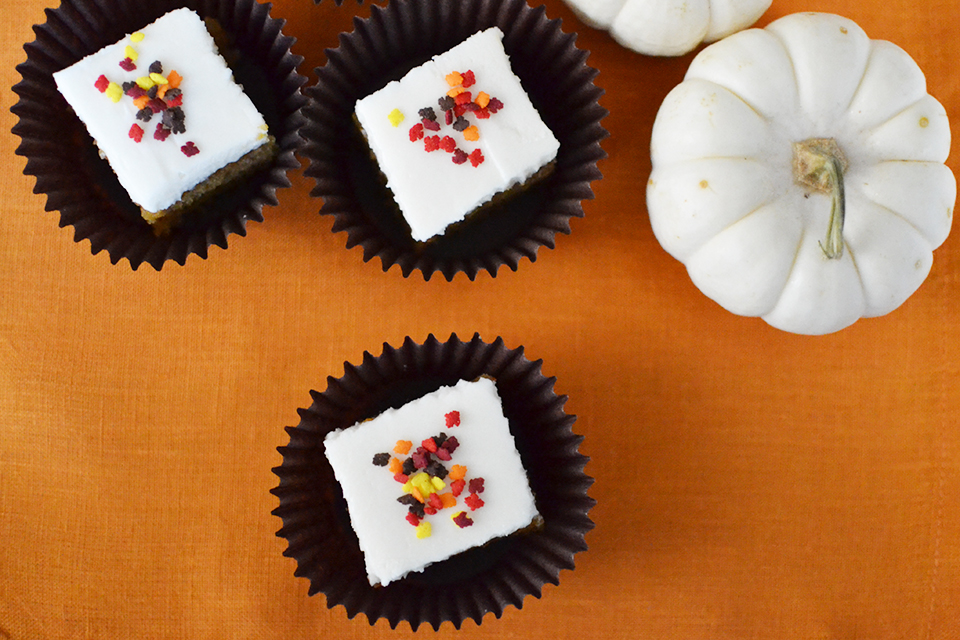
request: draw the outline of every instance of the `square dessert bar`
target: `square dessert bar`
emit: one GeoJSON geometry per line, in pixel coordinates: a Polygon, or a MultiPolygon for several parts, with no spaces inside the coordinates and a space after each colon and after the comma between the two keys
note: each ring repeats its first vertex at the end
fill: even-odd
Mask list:
{"type": "Polygon", "coordinates": [[[133,201],[141,207],[144,217],[151,223],[180,211],[221,184],[270,160],[275,147],[264,119],[234,78],[201,18],[190,9],[173,10],[146,27],[52,75],[60,92],[81,120],[133,201]]]}
{"type": "Polygon", "coordinates": [[[441,388],[397,409],[390,409],[372,419],[329,433],[324,442],[327,456],[346,501],[352,527],[358,536],[370,585],[386,584],[461,552],[525,528],[539,518],[531,489],[493,381],[489,377],[441,388]]]}
{"type": "Polygon", "coordinates": [[[448,226],[461,220],[496,195],[523,185],[535,176],[542,177],[551,168],[560,144],[541,118],[513,72],[502,42],[503,33],[495,27],[477,33],[448,51],[437,56],[356,103],[355,116],[415,241],[425,241],[444,232],[448,226]]]}

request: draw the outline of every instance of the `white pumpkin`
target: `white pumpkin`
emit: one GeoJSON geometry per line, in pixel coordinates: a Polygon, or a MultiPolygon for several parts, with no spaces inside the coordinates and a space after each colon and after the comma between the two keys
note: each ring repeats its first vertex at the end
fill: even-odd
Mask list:
{"type": "Polygon", "coordinates": [[[949,233],[956,196],[956,180],[944,163],[950,150],[950,130],[944,107],[927,93],[925,77],[911,57],[893,43],[870,39],[853,21],[834,15],[808,13],[785,16],[762,29],[745,30],[704,49],[693,61],[682,83],[669,92],[656,117],[651,140],[652,171],[647,188],[647,205],[654,233],[664,249],[683,263],[696,286],[725,308],[739,315],[759,316],[775,327],[795,333],[820,334],[838,331],[862,317],[883,315],[897,308],[921,285],[931,269],[933,250],[943,243],[949,233]]]}
{"type": "Polygon", "coordinates": [[[565,0],[584,23],[595,28],[608,30],[616,41],[628,48],[647,55],[676,56],[687,53],[703,42],[713,42],[752,25],[770,6],[772,0],[565,0]]]}

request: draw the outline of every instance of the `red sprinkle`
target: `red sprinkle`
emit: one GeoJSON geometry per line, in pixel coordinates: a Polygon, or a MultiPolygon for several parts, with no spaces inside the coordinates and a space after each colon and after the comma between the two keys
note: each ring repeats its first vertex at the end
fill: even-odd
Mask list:
{"type": "Polygon", "coordinates": [[[409,476],[405,474],[401,473],[398,473],[394,475],[394,479],[399,483],[404,484],[409,481],[409,476]]]}
{"type": "Polygon", "coordinates": [[[456,142],[451,136],[445,136],[440,142],[440,148],[449,153],[452,153],[456,148],[456,142]]]}
{"type": "Polygon", "coordinates": [[[424,129],[432,131],[440,131],[440,125],[438,121],[425,118],[421,122],[424,129]]]}
{"type": "Polygon", "coordinates": [[[438,493],[433,493],[429,495],[427,502],[430,506],[438,510],[443,509],[443,503],[438,493]]]}
{"type": "Polygon", "coordinates": [[[453,481],[450,485],[451,491],[454,496],[457,497],[460,495],[466,486],[466,482],[462,479],[453,481]]]}
{"type": "Polygon", "coordinates": [[[451,454],[449,450],[441,447],[436,451],[437,458],[442,461],[450,461],[452,458],[451,454]]]}
{"type": "Polygon", "coordinates": [[[137,124],[133,124],[130,129],[128,135],[132,139],[139,144],[141,142],[144,134],[144,130],[139,126],[137,124]]]}
{"type": "Polygon", "coordinates": [[[473,167],[476,167],[484,161],[484,158],[479,147],[469,154],[469,159],[473,167]]]}
{"type": "Polygon", "coordinates": [[[464,503],[473,511],[480,508],[484,506],[483,500],[475,493],[471,493],[468,497],[464,499],[464,503]]]}
{"type": "Polygon", "coordinates": [[[406,516],[406,520],[413,526],[419,526],[420,520],[416,515],[412,513],[408,513],[406,516]]]}
{"type": "Polygon", "coordinates": [[[471,69],[461,74],[463,80],[461,84],[464,88],[468,88],[476,83],[475,74],[471,69]]]}
{"type": "Polygon", "coordinates": [[[174,107],[181,106],[183,102],[183,98],[182,94],[177,94],[173,96],[164,100],[168,108],[172,108],[174,107]]]}
{"type": "Polygon", "coordinates": [[[158,123],[157,127],[154,133],[154,139],[161,141],[165,141],[169,136],[171,132],[170,130],[164,127],[162,123],[158,123]]]}
{"type": "Polygon", "coordinates": [[[429,463],[429,453],[421,447],[415,453],[411,455],[415,469],[423,469],[427,467],[429,463]]]}
{"type": "Polygon", "coordinates": [[[455,427],[460,425],[460,415],[459,411],[452,411],[445,414],[445,423],[447,428],[455,427]]]}
{"type": "Polygon", "coordinates": [[[432,453],[436,453],[437,449],[437,445],[433,438],[429,438],[424,440],[423,440],[421,444],[423,448],[432,453]]]}
{"type": "Polygon", "coordinates": [[[469,517],[466,512],[461,512],[452,518],[453,522],[460,528],[465,528],[470,526],[474,523],[469,517]]]}
{"type": "Polygon", "coordinates": [[[459,445],[459,442],[455,436],[451,436],[446,439],[441,447],[441,449],[448,451],[451,454],[455,452],[459,445]]]}
{"type": "Polygon", "coordinates": [[[161,100],[157,98],[153,98],[148,101],[147,106],[154,113],[160,113],[164,111],[168,106],[161,100]]]}
{"type": "Polygon", "coordinates": [[[122,60],[119,64],[120,67],[126,71],[132,71],[137,68],[135,64],[131,58],[127,57],[122,60]]]}
{"type": "Polygon", "coordinates": [[[148,94],[143,88],[138,85],[134,83],[126,92],[126,94],[133,99],[135,99],[148,94]]]}
{"type": "Polygon", "coordinates": [[[431,506],[425,506],[424,509],[425,514],[430,515],[434,515],[437,513],[437,509],[431,506]]]}
{"type": "Polygon", "coordinates": [[[466,104],[457,104],[454,108],[453,112],[456,117],[462,116],[467,111],[466,104]]]}
{"type": "Polygon", "coordinates": [[[450,125],[453,123],[454,115],[452,110],[448,110],[444,112],[445,114],[445,123],[446,125],[450,125]]]}
{"type": "Polygon", "coordinates": [[[409,132],[409,137],[410,141],[414,142],[419,140],[424,137],[424,129],[422,123],[417,123],[412,126],[409,132]]]}
{"type": "Polygon", "coordinates": [[[474,111],[475,116],[479,119],[489,119],[491,114],[488,108],[481,108],[474,111]]]}
{"type": "Polygon", "coordinates": [[[455,96],[454,100],[457,105],[466,105],[472,102],[472,97],[471,92],[465,91],[455,96]]]}
{"type": "Polygon", "coordinates": [[[199,153],[199,148],[191,141],[189,141],[181,147],[181,151],[188,157],[191,157],[199,153]]]}
{"type": "Polygon", "coordinates": [[[468,159],[468,155],[462,150],[458,148],[453,153],[452,159],[453,163],[458,165],[466,163],[468,159]]]}
{"type": "Polygon", "coordinates": [[[487,108],[490,112],[494,114],[498,112],[504,106],[502,102],[498,99],[494,97],[495,98],[491,98],[487,108]]]}
{"type": "Polygon", "coordinates": [[[438,150],[440,147],[440,137],[436,135],[431,136],[424,137],[425,151],[430,152],[438,150]]]}
{"type": "Polygon", "coordinates": [[[474,478],[469,481],[469,492],[473,494],[476,493],[482,493],[484,490],[484,480],[481,476],[481,478],[474,478]]]}
{"type": "Polygon", "coordinates": [[[110,84],[110,82],[105,75],[100,75],[94,84],[97,89],[102,93],[104,93],[110,84]]]}

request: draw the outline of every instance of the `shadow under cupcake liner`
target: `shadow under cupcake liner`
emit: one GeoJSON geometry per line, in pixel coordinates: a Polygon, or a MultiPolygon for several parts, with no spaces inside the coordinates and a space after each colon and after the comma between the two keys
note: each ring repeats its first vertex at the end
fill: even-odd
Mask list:
{"type": "Polygon", "coordinates": [[[298,411],[302,419],[297,427],[287,427],[290,443],[278,448],[284,462],[273,470],[281,482],[272,492],[281,502],[273,512],[284,523],[277,535],[289,542],[284,555],[297,560],[296,576],[310,579],[309,594],[325,593],[328,608],[343,605],[350,619],[363,612],[371,624],[384,617],[394,629],[403,620],[415,630],[424,622],[436,629],[447,620],[457,628],[468,618],[479,624],[487,612],[498,618],[509,604],[519,609],[528,594],[539,598],[544,584],[559,584],[560,570],[574,568],[574,554],[588,548],[583,537],[594,525],[587,513],[596,502],[586,493],[594,481],[582,471],[589,459],[578,452],[582,438],[571,430],[576,418],[563,412],[566,397],[553,393],[555,378],[541,375],[541,361],[526,360],[522,348],[508,350],[499,337],[492,345],[476,335],[465,343],[454,334],[444,343],[430,335],[421,346],[408,337],[399,349],[384,344],[380,357],[366,352],[360,365],[345,364],[343,378],[328,377],[324,393],[312,392],[312,406],[298,411]],[[370,586],[358,542],[350,524],[346,505],[324,451],[323,439],[328,433],[372,417],[463,379],[471,380],[485,374],[494,379],[544,524],[542,529],[497,539],[384,586],[370,586]]]}
{"type": "Polygon", "coordinates": [[[333,232],[347,232],[347,248],[362,246],[364,262],[379,256],[384,272],[398,264],[404,277],[418,269],[427,281],[438,270],[449,281],[460,271],[473,280],[482,269],[494,277],[502,264],[515,271],[523,257],[535,262],[540,246],[554,248],[556,233],[570,234],[570,219],[583,216],[582,201],[594,198],[590,182],[602,178],[596,163],[606,156],[599,144],[608,134],[599,123],[608,112],[597,103],[603,91],[592,83],[598,72],[585,64],[589,53],[575,47],[576,34],[562,33],[559,20],[547,20],[544,7],[531,8],[524,0],[395,0],[384,8],[374,5],[369,20],[355,19],[355,31],[340,36],[340,47],[327,51],[328,63],[317,71],[318,83],[304,91],[311,103],[303,110],[308,122],[301,131],[306,141],[303,153],[310,163],[304,173],[317,183],[311,194],[323,199],[322,215],[334,216],[333,232]],[[561,143],[554,174],[514,198],[495,205],[426,243],[414,242],[352,117],[355,102],[478,31],[497,25],[504,33],[504,44],[514,71],[543,119],[561,143]]]}
{"type": "Polygon", "coordinates": [[[191,253],[206,259],[211,244],[226,249],[228,234],[245,235],[247,221],[261,222],[263,205],[277,205],[276,189],[291,186],[285,172],[300,166],[295,154],[302,143],[298,131],[304,120],[300,111],[306,102],[299,89],[307,80],[295,70],[303,60],[289,51],[294,39],[280,33],[285,21],[269,17],[270,6],[250,0],[64,0],[58,9],[45,9],[46,23],[34,26],[36,40],[24,46],[28,59],[16,67],[23,79],[12,88],[20,98],[11,110],[19,119],[12,132],[22,138],[16,153],[28,159],[23,173],[37,177],[34,192],[47,195],[46,211],[60,211],[60,226],[74,226],[76,242],[89,239],[93,255],[106,249],[113,265],[125,257],[135,271],[144,261],[159,271],[168,259],[183,265],[191,253]],[[168,235],[157,236],[121,186],[106,161],[101,159],[87,130],[57,90],[52,74],[141,28],[173,9],[186,6],[196,11],[203,18],[215,18],[231,38],[239,56],[230,65],[236,79],[264,117],[279,146],[279,154],[268,167],[190,211],[168,235]]]}

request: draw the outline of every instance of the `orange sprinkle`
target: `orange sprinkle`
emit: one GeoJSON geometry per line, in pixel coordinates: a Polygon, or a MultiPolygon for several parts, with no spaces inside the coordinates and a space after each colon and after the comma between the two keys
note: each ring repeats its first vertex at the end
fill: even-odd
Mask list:
{"type": "Polygon", "coordinates": [[[449,90],[446,94],[450,97],[455,97],[460,94],[466,91],[463,87],[458,86],[449,90]]]}
{"type": "Polygon", "coordinates": [[[168,84],[172,88],[179,88],[181,82],[183,78],[175,69],[168,74],[167,79],[168,84]]]}
{"type": "Polygon", "coordinates": [[[452,465],[449,471],[449,477],[453,480],[460,480],[464,478],[468,469],[464,466],[460,465],[452,465]]]}
{"type": "Polygon", "coordinates": [[[410,450],[412,446],[412,441],[398,440],[393,450],[399,454],[407,454],[410,450]]]}
{"type": "Polygon", "coordinates": [[[442,503],[442,508],[449,508],[455,506],[457,502],[456,498],[451,494],[453,493],[447,493],[439,494],[439,497],[442,503]]]}
{"type": "Polygon", "coordinates": [[[490,100],[490,96],[481,90],[476,97],[475,102],[479,107],[484,108],[489,104],[490,100]]]}
{"type": "Polygon", "coordinates": [[[411,495],[420,502],[424,504],[425,500],[422,494],[418,488],[414,487],[413,489],[412,487],[411,495]]]}
{"type": "Polygon", "coordinates": [[[149,96],[143,95],[133,100],[134,104],[138,109],[142,110],[146,107],[150,100],[149,96]]]}
{"type": "Polygon", "coordinates": [[[402,471],[402,464],[399,459],[395,457],[391,457],[388,465],[388,469],[391,473],[395,475],[402,471]]]}
{"type": "Polygon", "coordinates": [[[171,88],[169,82],[158,86],[157,97],[162,100],[164,96],[169,88],[171,88]]]}
{"type": "Polygon", "coordinates": [[[445,76],[446,81],[451,87],[455,87],[463,83],[463,76],[458,72],[455,71],[445,76]]]}
{"type": "Polygon", "coordinates": [[[479,140],[479,129],[474,125],[472,125],[463,131],[463,135],[466,140],[471,141],[475,141],[479,140]]]}

